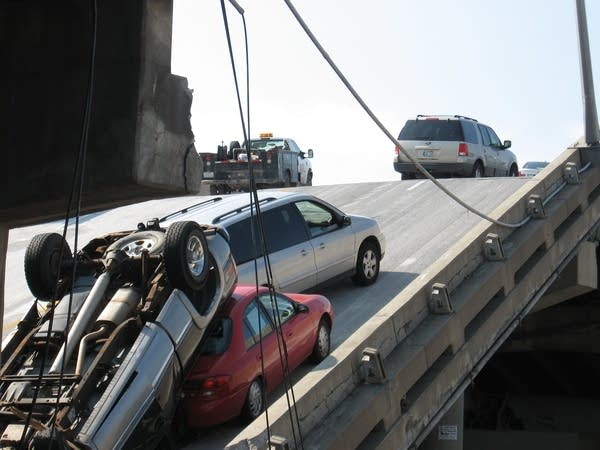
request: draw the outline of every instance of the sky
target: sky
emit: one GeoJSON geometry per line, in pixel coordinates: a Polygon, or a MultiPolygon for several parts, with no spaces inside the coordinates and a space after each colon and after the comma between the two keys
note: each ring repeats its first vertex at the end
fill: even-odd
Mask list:
{"type": "MultiPolygon", "coordinates": [[[[502,140],[510,139],[520,167],[528,160],[552,160],[584,135],[584,113],[575,0],[292,0],[293,4],[331,58],[371,110],[395,137],[405,122],[419,114],[458,114],[471,117],[492,127],[502,140]]],[[[303,150],[313,149],[314,185],[400,180],[400,174],[393,170],[394,146],[352,96],[298,24],[283,0],[236,0],[245,11],[249,52],[250,135],[256,138],[261,131],[294,139],[303,150]]],[[[172,73],[186,77],[193,96],[191,123],[198,152],[215,152],[218,144],[244,140],[220,0],[174,0],[172,51],[172,73]]],[[[247,100],[245,47],[242,18],[229,3],[225,2],[244,114],[247,100]]],[[[596,100],[600,107],[600,0],[587,0],[586,7],[596,100]]]]}

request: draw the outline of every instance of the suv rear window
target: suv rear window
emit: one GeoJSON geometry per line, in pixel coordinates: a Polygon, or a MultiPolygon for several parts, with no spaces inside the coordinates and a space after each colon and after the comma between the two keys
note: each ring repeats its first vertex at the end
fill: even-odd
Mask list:
{"type": "Polygon", "coordinates": [[[459,120],[408,120],[402,129],[397,140],[413,140],[436,141],[464,141],[462,129],[459,120]]]}

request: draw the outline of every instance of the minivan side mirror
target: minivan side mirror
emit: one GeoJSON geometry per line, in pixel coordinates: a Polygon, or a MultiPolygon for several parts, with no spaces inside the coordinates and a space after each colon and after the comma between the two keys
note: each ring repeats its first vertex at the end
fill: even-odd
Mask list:
{"type": "Polygon", "coordinates": [[[312,149],[308,149],[307,153],[307,157],[309,158],[313,158],[313,151],[312,149]]]}
{"type": "Polygon", "coordinates": [[[345,214],[342,218],[342,226],[347,226],[351,225],[351,217],[346,215],[345,214]]]}
{"type": "Polygon", "coordinates": [[[511,141],[512,140],[505,140],[503,143],[503,148],[506,149],[510,148],[512,144],[511,141]]]}

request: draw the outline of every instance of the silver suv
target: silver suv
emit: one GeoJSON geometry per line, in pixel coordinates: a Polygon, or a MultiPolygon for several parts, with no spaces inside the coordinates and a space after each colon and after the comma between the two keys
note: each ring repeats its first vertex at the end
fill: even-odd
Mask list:
{"type": "MultiPolygon", "coordinates": [[[[468,117],[456,115],[452,116],[442,115],[419,115],[413,120],[408,120],[400,132],[398,140],[402,147],[412,156],[429,172],[434,176],[468,176],[472,177],[495,176],[518,176],[519,171],[515,154],[508,149],[511,145],[511,140],[506,140],[502,143],[492,128],[468,117]]],[[[397,147],[394,161],[394,169],[402,174],[403,179],[416,178],[420,173],[416,167],[397,147]]]]}

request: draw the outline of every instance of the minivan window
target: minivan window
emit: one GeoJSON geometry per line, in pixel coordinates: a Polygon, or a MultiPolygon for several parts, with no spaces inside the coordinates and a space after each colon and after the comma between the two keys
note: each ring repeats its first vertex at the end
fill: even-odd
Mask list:
{"type": "Polygon", "coordinates": [[[464,141],[462,129],[458,120],[424,120],[408,120],[399,135],[398,140],[413,140],[436,141],[464,141]]]}
{"type": "Polygon", "coordinates": [[[323,206],[313,202],[304,200],[296,202],[296,206],[308,226],[311,238],[335,230],[339,227],[332,212],[323,206]]]}
{"type": "Polygon", "coordinates": [[[296,209],[290,204],[287,204],[262,213],[264,233],[267,238],[267,248],[270,254],[309,240],[306,229],[302,218],[296,209]]]}
{"type": "MultiPolygon", "coordinates": [[[[249,218],[227,225],[226,229],[230,237],[230,248],[236,264],[242,264],[262,255],[260,242],[256,226],[255,225],[254,239],[256,247],[254,250],[252,246],[253,239],[250,227],[250,218],[249,218]]],[[[256,223],[256,218],[253,222],[256,223]]]]}

